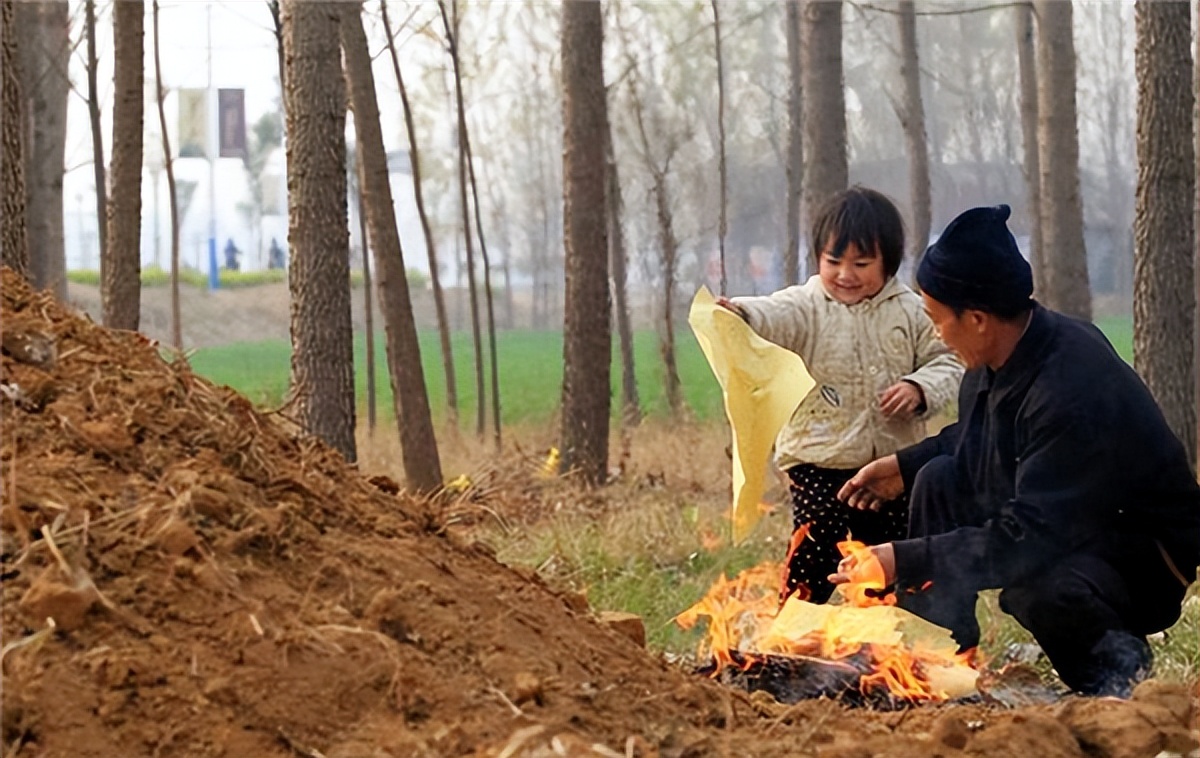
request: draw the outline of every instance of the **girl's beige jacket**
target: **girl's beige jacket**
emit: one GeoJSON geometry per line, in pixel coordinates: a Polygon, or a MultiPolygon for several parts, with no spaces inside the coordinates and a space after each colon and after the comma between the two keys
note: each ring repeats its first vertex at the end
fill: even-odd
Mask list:
{"type": "Polygon", "coordinates": [[[848,307],[829,296],[817,275],[806,282],[765,296],[730,298],[744,310],[748,324],[762,337],[801,356],[816,383],[814,389],[804,398],[776,440],[776,462],[783,470],[803,462],[836,469],[853,469],[926,438],[925,419],[955,400],[964,367],[939,339],[918,295],[892,276],[875,297],[848,307]],[[900,380],[908,380],[922,389],[927,406],[919,417],[908,420],[888,420],[880,411],[878,397],[883,390],[900,380]]]}

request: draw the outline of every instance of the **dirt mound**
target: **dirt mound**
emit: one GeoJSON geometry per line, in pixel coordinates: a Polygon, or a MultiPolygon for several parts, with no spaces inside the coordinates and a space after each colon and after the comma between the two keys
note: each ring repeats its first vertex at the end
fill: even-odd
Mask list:
{"type": "Polygon", "coordinates": [[[597,621],[587,609],[546,587],[536,575],[499,565],[487,548],[445,535],[431,506],[402,496],[388,480],[366,480],[327,447],[302,436],[283,418],[257,413],[245,399],[194,376],[185,363],[168,363],[138,334],[106,330],[62,308],[4,271],[0,317],[3,505],[3,750],[5,756],[301,756],[600,755],[653,756],[841,754],[1133,755],[1188,747],[1189,695],[1175,687],[1144,688],[1136,703],[1073,701],[1034,710],[1004,712],[964,706],[886,713],[847,710],[825,700],[786,706],[727,690],[679,671],[597,621]]]}

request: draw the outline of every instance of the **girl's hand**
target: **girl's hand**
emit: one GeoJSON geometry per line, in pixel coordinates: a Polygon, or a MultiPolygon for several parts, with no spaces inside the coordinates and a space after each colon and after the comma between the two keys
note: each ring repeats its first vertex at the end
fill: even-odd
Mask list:
{"type": "Polygon", "coordinates": [[[747,316],[745,312],[741,307],[724,296],[720,296],[715,299],[716,304],[734,313],[744,320],[746,320],[747,316]]]}
{"type": "Polygon", "coordinates": [[[910,419],[917,415],[925,405],[924,397],[921,389],[913,383],[901,380],[886,389],[880,394],[879,401],[881,410],[885,416],[889,418],[910,419]]]}

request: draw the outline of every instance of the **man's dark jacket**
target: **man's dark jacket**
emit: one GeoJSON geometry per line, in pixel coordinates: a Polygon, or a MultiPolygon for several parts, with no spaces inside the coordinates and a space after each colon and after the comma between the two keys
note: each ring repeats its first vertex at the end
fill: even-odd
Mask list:
{"type": "Polygon", "coordinates": [[[927,581],[950,580],[962,588],[981,589],[1017,586],[1033,580],[1069,553],[1085,551],[1120,560],[1129,545],[1153,546],[1147,560],[1160,559],[1183,584],[1195,579],[1200,557],[1200,491],[1183,447],[1170,428],[1145,385],[1094,325],[1035,306],[1029,325],[1008,361],[997,372],[983,366],[966,372],[960,389],[958,422],[934,437],[897,453],[907,491],[911,492],[918,469],[937,455],[952,455],[958,480],[971,502],[966,509],[979,515],[970,524],[942,534],[895,542],[897,574],[902,587],[919,587],[927,581]]]}

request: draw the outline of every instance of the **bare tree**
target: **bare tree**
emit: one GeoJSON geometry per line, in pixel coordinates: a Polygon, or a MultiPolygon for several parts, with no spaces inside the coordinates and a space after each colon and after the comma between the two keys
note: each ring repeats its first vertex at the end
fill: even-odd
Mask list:
{"type": "Polygon", "coordinates": [[[87,77],[89,118],[91,130],[93,161],[93,173],[96,197],[97,232],[99,245],[99,265],[102,279],[108,248],[108,236],[106,220],[108,206],[106,168],[102,135],[99,93],[97,80],[98,70],[96,30],[95,0],[85,0],[85,32],[87,39],[87,77]]]}
{"type": "Polygon", "coordinates": [[[722,55],[721,27],[718,0],[711,0],[715,42],[714,46],[716,62],[718,99],[717,114],[718,131],[720,200],[719,207],[718,239],[720,272],[720,294],[725,295],[727,287],[726,252],[725,246],[728,229],[727,213],[728,209],[728,184],[726,150],[725,113],[725,88],[724,67],[722,55]]]}
{"type": "Polygon", "coordinates": [[[1189,29],[1191,10],[1185,2],[1136,2],[1137,147],[1138,173],[1134,227],[1135,244],[1134,303],[1134,364],[1155,397],[1173,431],[1178,435],[1194,460],[1196,446],[1196,406],[1194,368],[1195,291],[1193,271],[1196,257],[1194,215],[1196,186],[1193,117],[1194,90],[1189,29]]]}
{"type": "Polygon", "coordinates": [[[267,5],[273,21],[273,31],[276,41],[277,62],[279,83],[281,94],[281,101],[286,108],[286,96],[285,73],[286,69],[285,62],[283,31],[280,0],[267,0],[267,5]]]}
{"type": "Polygon", "coordinates": [[[801,243],[800,216],[804,173],[803,148],[803,78],[801,36],[801,18],[802,0],[786,0],[785,15],[787,53],[789,76],[787,157],[786,161],[787,193],[787,247],[785,259],[785,283],[791,285],[799,282],[799,258],[801,243]]]}
{"type": "MultiPolygon", "coordinates": [[[[805,140],[810,157],[805,166],[804,204],[810,213],[835,194],[848,186],[848,173],[842,47],[842,0],[810,0],[804,3],[804,18],[802,39],[804,56],[803,117],[805,140]]],[[[812,240],[812,256],[818,253],[823,240],[812,240]]]]}
{"type": "Polygon", "coordinates": [[[627,278],[628,258],[622,221],[624,213],[618,163],[614,147],[611,121],[610,117],[605,124],[607,175],[606,207],[607,211],[607,228],[611,273],[611,283],[614,318],[618,333],[622,375],[622,423],[627,426],[633,426],[641,422],[641,411],[636,376],[632,327],[630,317],[627,293],[627,278]]]}
{"type": "Polygon", "coordinates": [[[468,165],[465,105],[463,98],[459,53],[457,41],[458,27],[457,1],[453,2],[454,20],[452,24],[447,12],[444,0],[437,0],[446,35],[448,52],[452,62],[457,120],[458,175],[460,208],[462,215],[475,363],[477,407],[476,422],[476,435],[483,436],[486,424],[486,404],[485,375],[479,307],[475,270],[475,261],[468,190],[468,165]]]}
{"type": "Polygon", "coordinates": [[[51,290],[64,303],[67,296],[63,218],[63,183],[67,120],[67,104],[70,88],[68,73],[70,51],[68,3],[64,0],[43,0],[39,2],[17,2],[15,10],[16,29],[22,44],[18,45],[21,91],[25,102],[26,130],[23,140],[25,155],[26,216],[31,280],[36,287],[51,290]]]}
{"type": "Polygon", "coordinates": [[[606,184],[605,133],[607,110],[603,74],[602,16],[600,2],[568,2],[562,6],[562,44],[564,151],[564,240],[566,252],[566,283],[564,337],[564,370],[562,404],[562,471],[575,471],[587,483],[602,484],[606,480],[609,439],[611,340],[605,201],[606,184]]]}
{"type": "Polygon", "coordinates": [[[1079,177],[1079,152],[1077,126],[1075,60],[1072,21],[1072,3],[1058,0],[1034,0],[1038,20],[1037,43],[1038,113],[1039,117],[1038,139],[1041,197],[1042,255],[1045,277],[1045,302],[1052,308],[1086,320],[1091,319],[1091,302],[1083,227],[1083,216],[1079,177]]]}
{"type": "Polygon", "coordinates": [[[475,174],[473,157],[469,137],[469,133],[464,124],[463,133],[463,141],[474,209],[474,214],[481,255],[483,271],[490,372],[489,376],[492,402],[493,434],[497,450],[501,445],[501,432],[500,417],[501,411],[498,372],[498,355],[496,339],[496,326],[494,310],[494,294],[491,282],[491,264],[482,223],[477,182],[475,174]]]}
{"type": "Polygon", "coordinates": [[[19,55],[15,32],[14,0],[0,0],[0,108],[0,140],[2,144],[0,175],[0,213],[0,240],[3,264],[24,276],[29,273],[29,255],[26,224],[26,198],[23,135],[24,112],[17,64],[19,55]]]}
{"type": "Polygon", "coordinates": [[[350,296],[345,133],[346,96],[342,70],[338,28],[341,3],[285,0],[282,7],[285,54],[285,109],[287,120],[287,158],[289,225],[292,359],[291,364],[291,392],[302,427],[342,453],[348,461],[356,460],[353,337],[350,296]]]}
{"type": "Polygon", "coordinates": [[[172,343],[176,350],[183,350],[179,283],[180,233],[177,190],[174,173],[174,162],[167,125],[164,102],[166,91],[163,85],[160,51],[159,22],[159,7],[158,0],[153,0],[153,26],[154,60],[156,83],[156,97],[169,199],[169,206],[171,229],[170,283],[171,289],[171,323],[172,343]]]}
{"type": "MultiPolygon", "coordinates": [[[[1195,176],[1200,177],[1200,97],[1195,97],[1194,131],[1195,141],[1194,146],[1196,171],[1195,176]]],[[[1198,408],[1200,408],[1200,324],[1196,324],[1195,333],[1197,346],[1193,370],[1196,381],[1196,390],[1195,397],[1198,408]]],[[[1195,190],[1195,204],[1193,234],[1200,239],[1200,180],[1197,180],[1195,190]]],[[[1200,44],[1198,44],[1193,56],[1195,65],[1193,82],[1200,87],[1200,44]]],[[[1197,250],[1197,260],[1193,262],[1193,273],[1197,289],[1196,300],[1200,304],[1200,275],[1196,274],[1195,267],[1200,264],[1200,250],[1197,250]]],[[[1200,470],[1200,427],[1197,432],[1197,469],[1200,470]]],[[[1193,18],[1200,18],[1200,0],[1195,0],[1193,18]]],[[[1197,423],[1200,424],[1200,409],[1197,414],[1197,423]]]]}
{"type": "Polygon", "coordinates": [[[141,194],[143,158],[144,98],[144,3],[140,0],[122,0],[113,5],[114,64],[113,146],[111,171],[112,189],[109,199],[107,222],[108,250],[102,270],[101,293],[103,320],[106,326],[135,331],[139,325],[141,284],[140,280],[141,194]]]}
{"type": "Polygon", "coordinates": [[[409,152],[415,200],[425,242],[440,343],[449,419],[452,426],[457,426],[458,410],[457,385],[444,292],[441,284],[439,261],[436,249],[436,242],[425,205],[423,193],[420,155],[412,110],[402,73],[387,10],[386,0],[381,5],[381,12],[394,72],[401,98],[409,144],[409,152]]]}
{"type": "Polygon", "coordinates": [[[1038,142],[1038,89],[1036,61],[1034,10],[1031,2],[1015,6],[1015,26],[1019,65],[1020,93],[1020,110],[1023,147],[1023,170],[1026,183],[1028,212],[1030,231],[1030,257],[1035,283],[1035,292],[1040,297],[1046,288],[1046,276],[1043,258],[1043,242],[1041,212],[1041,191],[1038,142]]]}
{"type": "Polygon", "coordinates": [[[504,281],[504,306],[505,310],[503,324],[505,328],[514,328],[514,296],[512,282],[512,245],[510,217],[504,195],[504,186],[490,178],[486,161],[481,171],[484,187],[487,188],[494,226],[499,230],[500,247],[504,254],[500,262],[501,271],[504,281]]]}
{"type": "Polygon", "coordinates": [[[361,191],[365,201],[379,284],[379,291],[385,324],[387,356],[406,478],[410,487],[419,492],[431,493],[442,487],[442,474],[425,385],[418,339],[399,234],[396,223],[369,49],[361,18],[361,3],[345,4],[341,24],[341,34],[361,165],[361,191]]]}
{"type": "Polygon", "coordinates": [[[623,39],[629,73],[627,87],[638,143],[639,156],[651,180],[657,244],[660,256],[660,271],[662,295],[662,309],[659,330],[659,350],[664,372],[664,390],[671,417],[678,417],[683,411],[682,388],[677,366],[673,320],[678,269],[679,245],[676,233],[668,180],[672,163],[687,135],[676,133],[666,128],[647,128],[650,108],[639,87],[639,73],[629,40],[623,39]],[[661,143],[660,150],[656,151],[649,136],[653,130],[661,143]]]}
{"type": "MultiPolygon", "coordinates": [[[[377,425],[377,391],[375,378],[376,370],[374,335],[374,289],[370,263],[371,253],[370,237],[368,232],[367,211],[364,186],[365,164],[361,144],[350,162],[354,164],[354,171],[348,171],[348,182],[355,197],[359,224],[360,249],[363,279],[364,342],[368,433],[373,436],[377,425]]],[[[350,55],[346,53],[347,85],[353,90],[350,55]]],[[[355,5],[356,12],[361,13],[361,6],[355,5]]]]}
{"type": "Polygon", "coordinates": [[[903,102],[896,108],[905,136],[906,151],[909,159],[909,189],[912,218],[910,252],[914,272],[928,243],[931,229],[932,203],[930,180],[928,146],[925,126],[924,103],[921,91],[920,71],[914,0],[899,0],[897,20],[899,29],[901,68],[900,73],[903,84],[903,102]]]}

